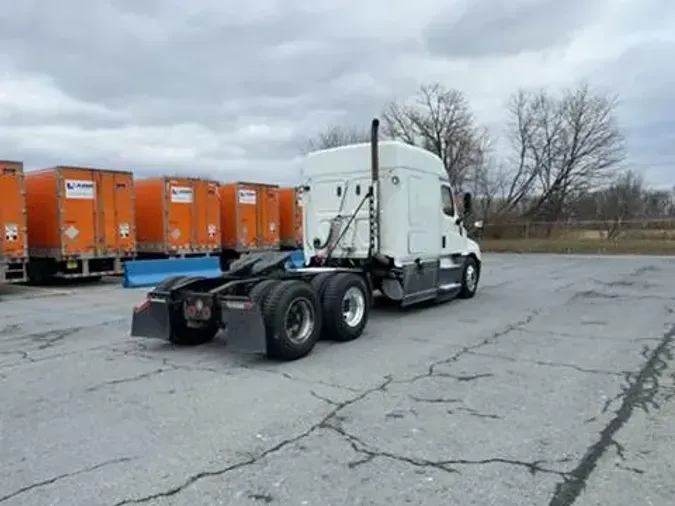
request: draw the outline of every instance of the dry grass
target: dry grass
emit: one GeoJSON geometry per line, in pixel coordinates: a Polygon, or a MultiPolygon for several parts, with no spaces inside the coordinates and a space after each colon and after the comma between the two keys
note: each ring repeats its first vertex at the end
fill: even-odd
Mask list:
{"type": "Polygon", "coordinates": [[[638,239],[628,238],[615,241],[603,239],[577,238],[568,238],[536,239],[484,239],[479,241],[482,250],[489,252],[540,253],[591,254],[633,254],[656,255],[675,255],[675,240],[638,239]]]}

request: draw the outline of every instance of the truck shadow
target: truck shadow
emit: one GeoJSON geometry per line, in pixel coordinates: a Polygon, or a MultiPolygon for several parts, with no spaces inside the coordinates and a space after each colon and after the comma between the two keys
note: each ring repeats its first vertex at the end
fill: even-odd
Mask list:
{"type": "Polygon", "coordinates": [[[34,283],[30,281],[18,284],[20,286],[32,287],[61,288],[74,288],[92,286],[113,286],[121,284],[121,276],[95,276],[91,277],[66,279],[67,278],[55,278],[39,283],[34,283]]]}

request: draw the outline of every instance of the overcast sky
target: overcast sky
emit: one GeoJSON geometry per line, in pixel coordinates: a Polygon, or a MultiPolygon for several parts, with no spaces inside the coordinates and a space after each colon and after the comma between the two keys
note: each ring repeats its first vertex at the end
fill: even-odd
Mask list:
{"type": "Polygon", "coordinates": [[[295,183],[302,140],[330,123],[367,124],[389,98],[410,96],[422,83],[438,82],[463,90],[470,98],[479,119],[499,134],[506,99],[518,86],[564,86],[584,77],[621,95],[620,115],[629,141],[630,162],[656,184],[675,185],[675,3],[664,0],[403,0],[397,1],[371,0],[197,0],[192,6],[184,0],[0,0],[0,158],[24,160],[27,169],[62,164],[131,169],[140,174],[184,172],[230,180],[242,178],[295,183]]]}

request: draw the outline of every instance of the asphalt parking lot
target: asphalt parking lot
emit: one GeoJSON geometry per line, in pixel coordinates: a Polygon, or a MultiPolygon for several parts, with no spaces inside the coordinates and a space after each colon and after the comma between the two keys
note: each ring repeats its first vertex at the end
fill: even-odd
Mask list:
{"type": "Polygon", "coordinates": [[[363,338],[347,344],[321,343],[308,358],[289,364],[229,353],[224,339],[193,349],[176,349],[164,343],[128,338],[131,308],[145,292],[123,289],[112,283],[42,289],[11,287],[0,291],[0,502],[1,506],[246,505],[553,505],[666,505],[675,497],[675,379],[671,353],[675,339],[675,259],[640,257],[593,257],[488,255],[478,295],[472,300],[406,311],[377,310],[363,338]]]}

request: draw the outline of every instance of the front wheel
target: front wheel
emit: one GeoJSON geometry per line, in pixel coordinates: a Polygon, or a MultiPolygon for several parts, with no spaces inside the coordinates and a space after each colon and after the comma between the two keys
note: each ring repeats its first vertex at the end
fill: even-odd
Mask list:
{"type": "Polygon", "coordinates": [[[462,276],[461,286],[458,297],[464,299],[473,298],[477,290],[480,270],[478,263],[474,257],[468,256],[465,261],[462,276]]]}
{"type": "Polygon", "coordinates": [[[327,280],[323,297],[324,329],[331,339],[344,342],[354,340],[361,336],[368,322],[370,305],[370,290],[364,279],[360,275],[349,273],[338,273],[327,280]]]}

